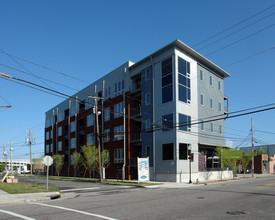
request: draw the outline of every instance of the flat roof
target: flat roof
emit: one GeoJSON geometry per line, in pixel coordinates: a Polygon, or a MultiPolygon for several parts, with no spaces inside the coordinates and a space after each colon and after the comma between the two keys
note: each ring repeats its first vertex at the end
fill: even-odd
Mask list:
{"type": "Polygon", "coordinates": [[[135,68],[147,61],[150,60],[150,57],[154,57],[173,47],[175,47],[182,51],[194,59],[201,64],[213,71],[221,75],[225,78],[230,76],[230,74],[206,58],[202,55],[191,48],[179,40],[176,40],[171,43],[165,46],[159,50],[148,56],[136,63],[129,67],[130,70],[135,68]]]}

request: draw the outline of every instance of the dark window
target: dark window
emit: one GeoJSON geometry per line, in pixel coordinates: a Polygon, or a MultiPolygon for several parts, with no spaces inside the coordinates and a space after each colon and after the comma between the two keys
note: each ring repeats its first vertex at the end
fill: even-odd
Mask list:
{"type": "Polygon", "coordinates": [[[190,63],[179,57],[178,58],[178,92],[179,100],[184,102],[186,103],[190,103],[191,99],[191,93],[190,89],[191,85],[190,80],[190,63]]]}
{"type": "Polygon", "coordinates": [[[162,90],[162,103],[165,103],[171,101],[173,98],[173,94],[172,87],[173,89],[172,85],[168,85],[170,86],[163,87],[162,90]]]}
{"type": "Polygon", "coordinates": [[[81,101],[79,103],[79,112],[81,112],[85,110],[85,100],[81,101]]]}
{"type": "Polygon", "coordinates": [[[85,146],[85,135],[79,135],[79,145],[81,148],[84,144],[85,146]]]}
{"type": "Polygon", "coordinates": [[[171,57],[166,60],[162,62],[162,103],[165,103],[173,100],[173,89],[172,82],[173,84],[172,63],[172,57],[171,57]]]}
{"type": "Polygon", "coordinates": [[[172,84],[172,74],[170,74],[164,77],[162,77],[162,87],[172,84]]]}
{"type": "Polygon", "coordinates": [[[163,144],[162,146],[163,160],[173,160],[174,158],[174,148],[173,143],[168,143],[170,144],[163,144]]]}
{"type": "Polygon", "coordinates": [[[169,131],[169,128],[171,128],[172,130],[173,126],[173,114],[167,114],[169,115],[165,115],[162,117],[162,121],[163,129],[161,130],[165,131],[169,131]]]}
{"type": "Polygon", "coordinates": [[[187,160],[188,159],[187,154],[188,145],[186,144],[180,143],[179,146],[179,159],[183,160],[187,160]]]}
{"type": "Polygon", "coordinates": [[[190,131],[191,129],[191,117],[183,114],[179,114],[179,129],[185,131],[190,131]]]}
{"type": "Polygon", "coordinates": [[[162,76],[164,76],[168,74],[172,73],[172,57],[171,57],[166,60],[162,62],[162,76]]]}
{"type": "Polygon", "coordinates": [[[79,120],[79,131],[83,131],[84,129],[84,123],[85,123],[84,119],[85,118],[79,120]]]}
{"type": "Polygon", "coordinates": [[[69,116],[69,109],[65,109],[67,110],[64,110],[64,118],[68,118],[69,116]]]}
{"type": "Polygon", "coordinates": [[[147,157],[150,157],[150,151],[151,153],[150,149],[150,146],[146,146],[146,151],[147,157]]]}

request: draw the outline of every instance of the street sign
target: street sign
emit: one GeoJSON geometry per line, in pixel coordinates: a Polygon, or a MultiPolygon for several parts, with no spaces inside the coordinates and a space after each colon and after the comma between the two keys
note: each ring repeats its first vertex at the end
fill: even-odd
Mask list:
{"type": "Polygon", "coordinates": [[[53,163],[53,161],[52,157],[47,155],[47,157],[46,155],[43,159],[43,163],[47,166],[47,192],[48,190],[48,181],[49,169],[49,165],[50,167],[53,163]]]}
{"type": "Polygon", "coordinates": [[[53,160],[51,156],[45,156],[43,159],[43,163],[47,166],[51,166],[53,162],[53,160]]]}
{"type": "Polygon", "coordinates": [[[141,182],[148,182],[150,180],[149,175],[149,157],[145,158],[138,158],[138,181],[141,182]]]}

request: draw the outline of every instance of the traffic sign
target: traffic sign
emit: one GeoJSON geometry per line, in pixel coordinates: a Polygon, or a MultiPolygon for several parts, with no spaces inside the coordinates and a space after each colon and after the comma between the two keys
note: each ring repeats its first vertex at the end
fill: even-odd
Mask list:
{"type": "Polygon", "coordinates": [[[45,156],[43,159],[43,163],[47,166],[51,166],[53,164],[53,160],[51,156],[45,156]]]}

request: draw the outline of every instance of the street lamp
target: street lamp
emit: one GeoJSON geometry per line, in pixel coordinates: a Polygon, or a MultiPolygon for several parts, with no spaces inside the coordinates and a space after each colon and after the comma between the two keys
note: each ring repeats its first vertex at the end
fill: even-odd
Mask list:
{"type": "Polygon", "coordinates": [[[188,147],[188,152],[189,166],[189,184],[193,183],[192,182],[191,177],[191,144],[189,144],[188,147]]]}

